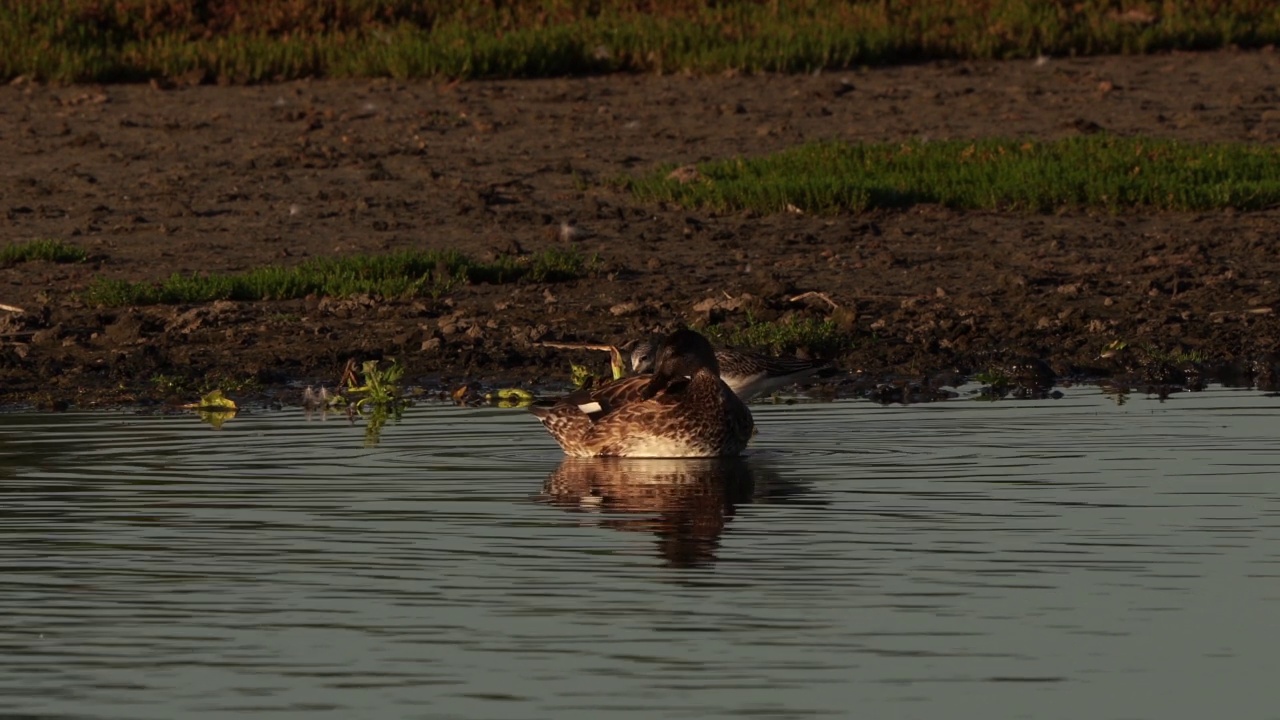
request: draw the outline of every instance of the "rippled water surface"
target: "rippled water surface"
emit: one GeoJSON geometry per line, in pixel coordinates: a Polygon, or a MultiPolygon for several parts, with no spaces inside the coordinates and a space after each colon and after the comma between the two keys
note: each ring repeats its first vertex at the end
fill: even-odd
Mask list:
{"type": "Polygon", "coordinates": [[[1280,718],[1280,397],[1224,389],[1116,404],[1092,388],[1072,388],[1058,401],[981,403],[962,400],[912,407],[882,407],[865,402],[754,406],[760,434],[743,461],[565,461],[538,423],[522,411],[419,406],[385,429],[376,448],[344,420],[306,421],[300,411],[241,415],[217,431],[192,418],[97,414],[0,416],[0,705],[8,717],[55,718],[580,718],[599,717],[1280,718]]]}

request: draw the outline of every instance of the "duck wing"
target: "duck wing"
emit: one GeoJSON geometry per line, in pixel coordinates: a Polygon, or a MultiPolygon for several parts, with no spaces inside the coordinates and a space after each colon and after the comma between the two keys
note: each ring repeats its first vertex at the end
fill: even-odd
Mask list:
{"type": "Polygon", "coordinates": [[[644,400],[643,393],[652,378],[648,375],[640,375],[607,382],[591,388],[583,388],[551,401],[536,402],[531,410],[540,417],[551,414],[562,415],[584,415],[593,424],[621,407],[644,400]]]}

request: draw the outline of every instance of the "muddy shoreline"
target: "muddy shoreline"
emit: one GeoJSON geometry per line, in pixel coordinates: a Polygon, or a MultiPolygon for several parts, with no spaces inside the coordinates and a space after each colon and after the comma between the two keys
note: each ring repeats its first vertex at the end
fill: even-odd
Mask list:
{"type": "Polygon", "coordinates": [[[1036,361],[1063,378],[1117,377],[1130,382],[1193,383],[1198,378],[1273,385],[1280,344],[1280,208],[1248,213],[960,212],[933,206],[847,216],[719,214],[640,204],[605,181],[662,164],[767,152],[818,139],[881,141],[999,136],[1054,138],[1084,132],[1266,143],[1280,142],[1280,57],[1261,51],[994,63],[942,63],[805,76],[658,77],[642,76],[437,84],[382,81],[308,81],[252,87],[8,86],[0,89],[0,136],[12,156],[0,171],[2,243],[57,237],[85,248],[91,259],[81,264],[24,263],[0,269],[0,302],[26,311],[0,313],[0,405],[83,408],[105,404],[191,401],[197,389],[217,384],[234,396],[295,404],[305,383],[335,384],[347,359],[398,358],[409,383],[437,391],[466,384],[558,387],[569,381],[569,360],[605,364],[602,355],[544,348],[540,341],[618,341],[687,324],[832,317],[853,337],[853,346],[830,358],[849,373],[827,382],[828,392],[860,395],[887,379],[926,388],[996,367],[1014,372],[1036,361]],[[174,273],[231,272],[323,256],[451,247],[481,258],[564,246],[597,259],[588,277],[568,282],[465,286],[431,299],[352,298],[107,309],[86,305],[78,295],[94,277],[158,281],[174,273]],[[1099,357],[1115,339],[1129,342],[1128,353],[1099,357]]]}

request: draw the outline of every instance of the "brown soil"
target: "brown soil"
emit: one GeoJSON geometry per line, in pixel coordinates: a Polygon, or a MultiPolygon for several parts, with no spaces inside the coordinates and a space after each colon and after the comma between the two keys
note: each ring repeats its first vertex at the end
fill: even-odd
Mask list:
{"type": "Polygon", "coordinates": [[[252,87],[12,86],[0,89],[2,243],[49,237],[77,242],[93,256],[85,265],[28,263],[0,270],[0,301],[27,312],[0,312],[0,402],[74,404],[139,401],[183,393],[156,376],[185,379],[193,386],[254,378],[269,397],[297,401],[296,381],[335,381],[347,358],[398,357],[412,382],[447,387],[466,380],[527,384],[564,382],[572,353],[538,346],[539,340],[620,340],[706,318],[693,307],[708,298],[754,298],[716,319],[827,316],[833,309],[821,299],[789,300],[806,291],[821,291],[842,308],[836,315],[860,340],[836,361],[857,379],[916,378],[978,370],[1017,357],[1043,358],[1058,374],[1107,372],[1097,352],[1116,337],[1162,350],[1190,349],[1233,367],[1270,366],[1278,345],[1280,212],[1010,214],[923,208],[839,217],[725,215],[641,204],[600,181],[659,165],[766,152],[825,137],[867,141],[993,136],[1058,137],[1100,130],[1189,140],[1280,141],[1280,57],[1265,51],[999,63],[948,63],[803,76],[658,77],[634,76],[450,84],[316,81],[252,87]],[[600,269],[590,278],[564,284],[473,285],[436,300],[328,299],[117,309],[89,308],[76,297],[92,278],[161,279],[175,272],[230,272],[330,255],[448,246],[479,256],[566,245],[600,256],[600,269]]]}

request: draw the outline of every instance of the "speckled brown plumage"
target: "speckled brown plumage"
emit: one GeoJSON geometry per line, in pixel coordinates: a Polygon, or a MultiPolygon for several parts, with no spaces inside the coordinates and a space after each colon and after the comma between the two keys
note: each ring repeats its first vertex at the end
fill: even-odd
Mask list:
{"type": "Polygon", "coordinates": [[[744,451],[754,426],[749,410],[719,377],[719,369],[710,344],[698,333],[686,329],[670,335],[659,350],[655,374],[629,377],[569,395],[549,405],[536,405],[531,409],[569,456],[581,457],[604,456],[639,457],[704,457],[738,455],[744,451]]]}

